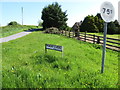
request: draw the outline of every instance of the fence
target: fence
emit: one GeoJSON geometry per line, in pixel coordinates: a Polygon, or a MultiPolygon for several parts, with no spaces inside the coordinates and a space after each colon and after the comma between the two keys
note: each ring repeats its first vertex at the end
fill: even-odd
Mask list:
{"type": "MultiPolygon", "coordinates": [[[[103,38],[104,37],[95,35],[89,34],[85,33],[87,32],[83,33],[79,32],[76,34],[77,35],[77,39],[83,41],[90,42],[91,43],[103,45],[103,38]]],[[[120,40],[120,39],[108,38],[107,37],[106,44],[106,48],[108,48],[116,51],[120,51],[120,45],[119,47],[120,43],[119,44],[120,40]]],[[[74,32],[66,31],[62,31],[61,34],[70,38],[74,38],[75,36],[75,33],[74,32]]]]}

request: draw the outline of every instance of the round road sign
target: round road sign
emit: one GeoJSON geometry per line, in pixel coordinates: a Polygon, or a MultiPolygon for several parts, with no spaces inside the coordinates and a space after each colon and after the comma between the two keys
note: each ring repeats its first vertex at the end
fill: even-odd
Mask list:
{"type": "Polygon", "coordinates": [[[102,19],[106,22],[111,22],[113,19],[115,15],[115,11],[113,5],[109,2],[104,2],[101,6],[100,10],[102,19]]]}

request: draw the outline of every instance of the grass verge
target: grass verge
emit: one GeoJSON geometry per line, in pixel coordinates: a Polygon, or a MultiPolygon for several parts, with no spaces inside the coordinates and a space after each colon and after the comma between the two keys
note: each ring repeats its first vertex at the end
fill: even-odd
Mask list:
{"type": "Polygon", "coordinates": [[[33,29],[38,28],[36,26],[28,25],[10,25],[8,26],[0,27],[0,37],[4,37],[14,34],[24,31],[29,29],[33,29]]]}
{"type": "Polygon", "coordinates": [[[97,45],[84,42],[58,35],[50,34],[44,34],[40,32],[37,31],[30,34],[21,38],[8,42],[3,43],[2,46],[2,82],[3,88],[118,88],[118,52],[110,50],[107,49],[106,53],[105,68],[105,72],[102,74],[100,73],[101,67],[102,47],[97,45]],[[49,44],[60,45],[64,47],[64,56],[62,59],[61,52],[49,50],[48,51],[46,55],[45,52],[44,48],[46,43],[49,44]]]}

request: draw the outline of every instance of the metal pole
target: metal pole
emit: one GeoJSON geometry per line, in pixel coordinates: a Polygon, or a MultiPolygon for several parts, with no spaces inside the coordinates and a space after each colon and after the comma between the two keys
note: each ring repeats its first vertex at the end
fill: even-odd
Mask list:
{"type": "Polygon", "coordinates": [[[64,49],[62,45],[62,59],[64,55],[63,53],[63,49],[64,49]]]}
{"type": "Polygon", "coordinates": [[[104,71],[104,65],[106,52],[106,40],[107,28],[107,22],[105,22],[104,25],[104,38],[103,47],[102,58],[102,62],[101,73],[105,72],[104,71]]]}
{"type": "Polygon", "coordinates": [[[22,16],[22,26],[23,24],[23,7],[21,8],[22,16]]]}

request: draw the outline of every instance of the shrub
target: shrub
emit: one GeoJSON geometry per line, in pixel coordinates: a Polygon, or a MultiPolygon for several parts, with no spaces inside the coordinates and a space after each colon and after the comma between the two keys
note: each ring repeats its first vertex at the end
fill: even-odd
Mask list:
{"type": "Polygon", "coordinates": [[[8,25],[21,25],[15,21],[10,21],[12,22],[8,23],[8,25]]]}
{"type": "Polygon", "coordinates": [[[59,29],[54,27],[50,27],[52,28],[47,28],[45,31],[45,33],[58,34],[60,33],[59,29]]]}

